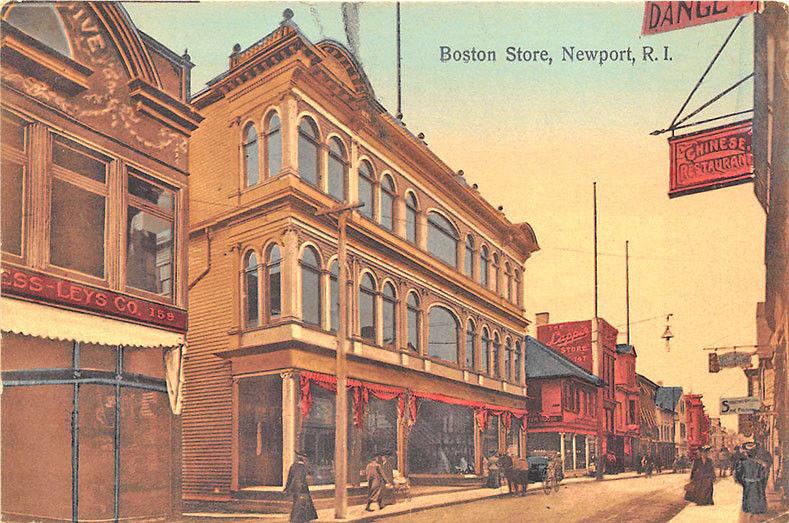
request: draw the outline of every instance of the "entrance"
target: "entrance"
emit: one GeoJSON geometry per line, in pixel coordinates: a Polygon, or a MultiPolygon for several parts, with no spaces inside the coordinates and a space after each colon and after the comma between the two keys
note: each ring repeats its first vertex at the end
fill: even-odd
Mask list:
{"type": "Polygon", "coordinates": [[[275,486],[282,485],[282,380],[278,374],[240,379],[238,383],[238,439],[239,458],[238,469],[239,487],[254,486],[275,486]]]}

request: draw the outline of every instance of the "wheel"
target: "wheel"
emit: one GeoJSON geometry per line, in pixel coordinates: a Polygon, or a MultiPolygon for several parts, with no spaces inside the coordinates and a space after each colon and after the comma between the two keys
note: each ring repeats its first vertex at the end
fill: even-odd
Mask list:
{"type": "Polygon", "coordinates": [[[553,486],[554,492],[558,492],[560,487],[560,483],[558,479],[554,479],[553,482],[553,486]]]}
{"type": "Polygon", "coordinates": [[[549,480],[545,479],[543,482],[543,490],[546,495],[549,495],[551,492],[551,486],[549,480]]]}

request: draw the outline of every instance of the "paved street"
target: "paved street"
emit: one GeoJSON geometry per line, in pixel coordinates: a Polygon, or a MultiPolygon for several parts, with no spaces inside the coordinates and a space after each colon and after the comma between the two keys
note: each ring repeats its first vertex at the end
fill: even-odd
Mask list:
{"type": "Polygon", "coordinates": [[[379,520],[393,523],[420,522],[431,523],[456,522],[460,515],[466,521],[549,521],[601,523],[622,521],[647,523],[668,521],[685,507],[686,503],[683,499],[683,487],[688,475],[671,474],[646,478],[642,477],[627,479],[575,484],[562,487],[558,493],[547,495],[540,492],[523,497],[509,497],[490,499],[449,507],[432,509],[379,520]]]}

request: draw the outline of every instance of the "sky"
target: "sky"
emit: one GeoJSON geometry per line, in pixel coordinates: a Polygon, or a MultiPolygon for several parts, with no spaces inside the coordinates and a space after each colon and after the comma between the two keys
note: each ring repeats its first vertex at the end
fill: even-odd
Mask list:
{"type": "MultiPolygon", "coordinates": [[[[468,182],[478,184],[482,195],[514,222],[528,221],[534,228],[541,248],[525,265],[526,315],[549,311],[552,322],[588,319],[594,315],[592,184],[598,182],[600,316],[621,330],[620,343],[625,342],[625,241],[630,247],[631,340],[638,353],[637,371],[656,382],[702,394],[710,416],[718,416],[718,397],[744,396],[748,390],[742,371],[734,368],[708,375],[705,347],[755,344],[755,303],[764,299],[764,215],[750,184],[668,199],[668,135],[650,136],[650,131],[667,127],[737,21],[729,20],[657,35],[640,37],[644,3],[470,3],[402,2],[401,7],[403,120],[413,133],[425,132],[427,145],[455,170],[463,169],[468,182]],[[562,62],[563,48],[579,50],[631,50],[637,62],[562,62]],[[462,51],[473,48],[496,51],[496,62],[441,62],[440,46],[462,51]],[[554,62],[506,62],[505,51],[509,46],[548,51],[554,62]],[[642,62],[643,45],[653,46],[661,54],[668,45],[670,61],[642,62]],[[662,336],[669,313],[674,337],[667,353],[662,336]]],[[[293,21],[314,42],[327,37],[347,44],[339,3],[208,2],[183,4],[124,3],[138,27],[180,54],[187,48],[195,67],[192,78],[193,93],[225,69],[234,43],[245,48],[276,28],[286,7],[294,11],[293,21]]],[[[380,102],[392,113],[396,112],[396,32],[394,3],[374,2],[359,5],[359,58],[380,102]]],[[[753,19],[746,17],[690,102],[686,114],[753,71],[753,19]]],[[[752,108],[752,81],[746,82],[698,116],[707,118],[752,108]]],[[[736,416],[722,416],[724,425],[736,429],[736,416]]]]}

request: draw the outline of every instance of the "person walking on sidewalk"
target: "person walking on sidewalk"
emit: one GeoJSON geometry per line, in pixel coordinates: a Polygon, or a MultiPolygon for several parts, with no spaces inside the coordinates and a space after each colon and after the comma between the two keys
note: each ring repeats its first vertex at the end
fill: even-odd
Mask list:
{"type": "Polygon", "coordinates": [[[369,462],[366,468],[366,473],[368,485],[368,495],[366,511],[372,511],[371,506],[372,503],[377,503],[380,509],[384,509],[385,505],[382,499],[384,485],[388,484],[382,465],[382,456],[378,455],[369,462]]]}
{"type": "Polygon", "coordinates": [[[720,477],[727,477],[727,470],[729,469],[731,461],[731,456],[728,448],[724,446],[720,450],[718,454],[718,461],[719,473],[720,477]]]}
{"type": "Polygon", "coordinates": [[[318,519],[317,513],[309,490],[307,478],[309,468],[308,463],[307,456],[300,452],[296,452],[296,460],[290,467],[284,492],[291,495],[293,502],[292,508],[290,516],[290,521],[296,523],[304,523],[318,519]]]}
{"type": "Polygon", "coordinates": [[[765,491],[763,487],[763,482],[767,475],[767,470],[763,463],[758,460],[758,450],[754,443],[746,443],[744,446],[747,456],[744,460],[740,461],[735,472],[735,479],[743,487],[742,506],[742,511],[748,515],[749,521],[753,514],[762,514],[766,512],[767,506],[765,491]]]}
{"type": "Polygon", "coordinates": [[[694,460],[691,472],[690,482],[685,488],[686,490],[685,499],[700,505],[713,505],[713,485],[715,478],[715,471],[714,464],[709,455],[710,446],[704,446],[699,449],[699,456],[694,460]]]}

